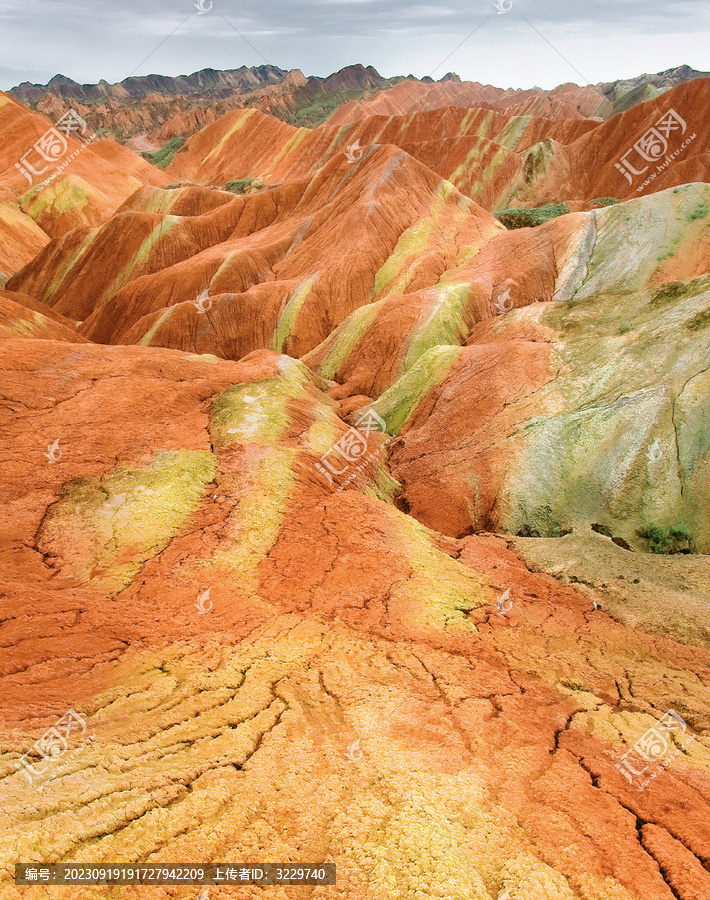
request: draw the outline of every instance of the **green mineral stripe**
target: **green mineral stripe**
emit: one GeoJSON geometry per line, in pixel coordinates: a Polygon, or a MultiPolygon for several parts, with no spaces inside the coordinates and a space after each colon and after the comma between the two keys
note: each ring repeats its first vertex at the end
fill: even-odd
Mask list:
{"type": "Polygon", "coordinates": [[[316,370],[321,377],[332,380],[350,356],[355,347],[373,323],[384,301],[378,301],[356,309],[324,343],[330,343],[330,348],[316,370]]]}
{"type": "Polygon", "coordinates": [[[50,510],[43,529],[42,542],[50,551],[67,560],[66,566],[74,576],[104,590],[119,591],[128,586],[146,560],[160,552],[185,527],[199,507],[207,485],[215,476],[215,457],[208,451],[159,451],[145,468],[121,467],[102,479],[91,477],[79,478],[65,485],[62,497],[50,510]]]}
{"type": "Polygon", "coordinates": [[[150,328],[138,343],[142,346],[150,346],[152,339],[159,328],[164,323],[174,310],[173,306],[166,308],[158,317],[150,328]]]}
{"type": "Polygon", "coordinates": [[[470,284],[453,284],[437,288],[434,302],[428,311],[426,319],[417,325],[411,335],[408,349],[401,370],[401,375],[406,372],[428,351],[437,346],[463,344],[468,335],[469,329],[465,314],[470,295],[470,284]]]}
{"type": "Polygon", "coordinates": [[[391,434],[398,434],[414,412],[425,395],[435,386],[440,383],[454,364],[462,351],[461,346],[437,346],[427,352],[403,375],[386,391],[381,395],[373,406],[374,411],[387,423],[387,431],[391,434]]]}
{"type": "Polygon", "coordinates": [[[272,341],[272,349],[278,353],[282,353],[287,340],[293,330],[299,312],[317,278],[317,273],[301,284],[286,304],[277,324],[272,341]]]}

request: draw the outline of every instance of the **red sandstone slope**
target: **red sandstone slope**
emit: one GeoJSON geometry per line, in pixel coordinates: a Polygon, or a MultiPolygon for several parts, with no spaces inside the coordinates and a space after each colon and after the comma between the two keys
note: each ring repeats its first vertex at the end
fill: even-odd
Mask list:
{"type": "Polygon", "coordinates": [[[343,154],[352,163],[381,143],[398,146],[487,208],[495,208],[523,169],[524,151],[541,140],[572,141],[598,125],[590,120],[554,119],[510,116],[481,109],[468,110],[449,107],[402,116],[365,118],[349,127],[323,126],[314,130],[296,129],[252,110],[232,113],[192,137],[167,169],[173,179],[195,179],[201,183],[222,185],[233,179],[252,176],[268,184],[309,176],[335,155],[343,154]]]}
{"type": "Polygon", "coordinates": [[[27,110],[7,95],[0,92],[0,133],[3,137],[0,153],[0,186],[17,198],[20,208],[36,221],[44,231],[54,238],[81,224],[94,225],[106,220],[116,208],[142,184],[164,186],[169,183],[168,177],[128,149],[106,139],[93,140],[89,128],[75,120],[58,129],[55,122],[27,110]]]}
{"type": "Polygon", "coordinates": [[[7,200],[0,200],[0,284],[4,283],[6,279],[32,260],[36,255],[50,240],[49,236],[27,215],[21,211],[11,194],[6,192],[7,200]]]}
{"type": "Polygon", "coordinates": [[[612,105],[595,86],[581,87],[569,84],[561,85],[550,92],[535,88],[527,90],[517,89],[506,90],[474,82],[447,81],[430,84],[407,80],[359,102],[353,101],[341,107],[328,120],[329,125],[345,125],[369,116],[403,115],[450,106],[469,108],[485,108],[513,115],[538,115],[556,118],[606,118],[612,113],[612,105]]]}
{"type": "Polygon", "coordinates": [[[544,142],[525,153],[523,172],[512,185],[507,201],[511,205],[539,205],[569,198],[590,199],[601,197],[631,198],[693,181],[710,181],[710,138],[704,125],[710,114],[710,79],[698,79],[679,86],[652,100],[634,107],[597,126],[594,130],[562,146],[562,142],[544,142]]]}
{"type": "MultiPolygon", "coordinates": [[[[0,367],[10,408],[2,410],[0,467],[6,500],[0,509],[0,680],[3,695],[0,841],[10,858],[102,864],[116,859],[198,863],[241,858],[336,862],[342,900],[381,900],[395,892],[405,900],[431,896],[590,900],[698,900],[708,888],[710,791],[708,747],[710,655],[707,650],[623,624],[580,592],[527,568],[502,540],[490,536],[451,541],[424,529],[392,506],[374,478],[334,493],[314,469],[323,447],[346,431],[330,401],[300,363],[267,351],[237,363],[154,348],[81,346],[16,338],[0,342],[0,367]],[[83,718],[86,741],[36,766],[41,774],[28,778],[19,759],[71,706],[83,718]],[[658,729],[656,760],[635,780],[619,761],[652,728],[658,729]]],[[[3,895],[40,900],[43,887],[16,888],[3,872],[3,895]]],[[[175,895],[172,887],[153,886],[159,900],[175,895]]]]}
{"type": "Polygon", "coordinates": [[[88,343],[87,339],[76,331],[74,324],[26,295],[0,290],[0,338],[21,336],[73,343],[88,343]]]}
{"type": "MultiPolygon", "coordinates": [[[[206,183],[167,190],[144,183],[103,223],[97,194],[81,225],[52,239],[0,292],[0,694],[0,856],[43,862],[282,860],[337,863],[335,888],[275,888],[284,897],[332,895],[344,900],[459,898],[525,900],[698,900],[710,895],[710,566],[710,451],[707,440],[710,185],[695,184],[592,212],[565,214],[538,228],[508,231],[470,195],[494,204],[512,185],[585,187],[572,171],[552,173],[603,126],[580,118],[555,121],[448,107],[396,118],[369,116],[350,128],[294,129],[254,112],[235,113],[195,136],[174,163],[176,171],[206,183]],[[42,760],[33,748],[70,706],[83,717],[88,742],[42,760]],[[642,542],[641,527],[657,516],[701,552],[656,558],[642,542]],[[243,197],[208,187],[247,173],[281,183],[243,197]],[[366,405],[383,418],[366,430],[358,417],[366,405]],[[21,761],[25,753],[41,771],[34,781],[21,761]],[[506,536],[471,534],[493,526],[506,536]]],[[[43,886],[15,887],[7,867],[0,874],[2,900],[42,900],[43,886]]],[[[154,897],[167,900],[177,889],[155,885],[154,897]]],[[[51,222],[67,225],[57,196],[51,222]]],[[[114,163],[126,155],[106,145],[114,163]]]]}
{"type": "MultiPolygon", "coordinates": [[[[96,231],[77,230],[50,245],[10,283],[11,289],[25,291],[68,317],[85,320],[83,332],[93,340],[117,343],[147,341],[238,358],[259,347],[286,347],[295,356],[313,348],[356,309],[370,302],[376,275],[390,257],[403,233],[430,215],[442,217],[473,246],[504,230],[489,214],[442,183],[435,174],[395,147],[381,146],[357,167],[336,155],[312,178],[246,197],[236,197],[200,214],[181,216],[125,209],[96,231]],[[207,288],[210,302],[196,307],[196,300],[207,288]],[[121,253],[107,252],[119,245],[121,253]],[[65,273],[57,280],[57,268],[65,273]]],[[[422,259],[418,277],[427,283],[438,276],[452,260],[435,253],[422,259]]],[[[209,194],[192,194],[196,210],[209,194]]]]}
{"type": "Polygon", "coordinates": [[[354,162],[376,144],[389,143],[400,147],[487,208],[520,205],[533,206],[551,202],[590,200],[605,196],[624,198],[687,182],[710,179],[708,152],[710,141],[705,130],[692,127],[707,116],[710,105],[710,80],[698,78],[602,123],[587,120],[518,117],[486,110],[461,110],[451,107],[412,114],[364,117],[351,126],[323,126],[312,131],[292,128],[253,111],[232,113],[191,138],[168,168],[173,178],[193,178],[203,183],[223,184],[232,179],[251,176],[272,184],[309,175],[336,153],[345,153],[354,162]],[[628,179],[617,167],[625,159],[637,173],[628,179]],[[657,165],[667,166],[655,179],[650,178],[657,165]],[[647,158],[634,149],[638,143],[647,158]],[[643,150],[643,140],[651,143],[643,150]]]}

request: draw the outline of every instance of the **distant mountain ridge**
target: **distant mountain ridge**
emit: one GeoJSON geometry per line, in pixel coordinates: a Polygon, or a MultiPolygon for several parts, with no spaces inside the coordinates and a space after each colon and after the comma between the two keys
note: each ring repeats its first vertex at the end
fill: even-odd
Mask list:
{"type": "MultiPolygon", "coordinates": [[[[325,77],[314,76],[306,77],[299,69],[287,70],[267,64],[259,66],[225,70],[207,68],[186,76],[132,76],[120,82],[112,84],[102,80],[96,84],[80,84],[61,74],[56,75],[45,85],[24,82],[11,89],[8,94],[24,104],[34,106],[49,94],[67,100],[77,100],[89,103],[109,98],[138,100],[154,94],[170,97],[178,96],[223,99],[237,93],[247,93],[271,85],[283,83],[290,87],[304,88],[306,94],[314,96],[323,92],[378,89],[401,79],[386,79],[371,66],[353,65],[325,77]]],[[[450,73],[446,78],[456,77],[450,73]]]]}
{"type": "Polygon", "coordinates": [[[283,80],[290,73],[271,64],[227,70],[204,69],[187,76],[164,76],[160,75],[132,76],[114,84],[102,80],[96,84],[80,84],[61,74],[56,75],[45,85],[24,82],[7,92],[16,99],[24,103],[35,104],[49,93],[68,100],[78,100],[90,102],[105,98],[126,99],[140,99],[154,93],[169,96],[181,95],[191,96],[209,93],[216,97],[223,97],[234,91],[244,91],[283,80]]]}
{"type": "Polygon", "coordinates": [[[703,72],[695,70],[689,66],[683,65],[654,74],[645,74],[632,79],[624,79],[613,82],[598,85],[601,91],[612,104],[615,113],[625,111],[640,103],[653,99],[663,93],[687,81],[702,77],[710,77],[710,72],[703,72]]]}
{"type": "MultiPolygon", "coordinates": [[[[70,104],[100,133],[106,133],[121,141],[137,138],[141,149],[161,146],[175,137],[186,137],[235,108],[253,107],[295,125],[315,126],[319,124],[344,104],[397,84],[402,78],[384,78],[372,66],[352,65],[325,77],[307,77],[298,69],[286,70],[270,65],[228,70],[205,69],[188,76],[173,77],[156,75],[132,77],[114,85],[102,80],[97,85],[81,85],[59,74],[44,85],[22,83],[7,93],[22,104],[51,118],[62,114],[70,104]]],[[[443,81],[458,78],[450,73],[443,81]]]]}
{"type": "MultiPolygon", "coordinates": [[[[303,85],[320,85],[325,89],[362,88],[380,88],[387,82],[411,79],[426,84],[436,83],[430,76],[415,80],[412,75],[386,79],[371,66],[348,66],[326,77],[313,76],[307,77],[298,69],[286,70],[270,64],[226,70],[206,68],[189,75],[173,76],[154,75],[132,76],[116,83],[110,83],[102,79],[96,84],[80,84],[59,73],[44,85],[25,81],[6,92],[22,103],[34,105],[48,93],[67,99],[76,99],[88,102],[108,97],[137,99],[153,94],[194,96],[208,94],[217,97],[225,97],[235,90],[243,91],[278,83],[290,75],[301,76],[303,85]]],[[[631,79],[623,79],[595,85],[613,104],[625,95],[648,85],[661,92],[698,77],[710,77],[710,72],[697,71],[686,64],[654,74],[644,74],[631,79]]],[[[451,72],[441,78],[438,82],[462,81],[456,73],[451,72]]]]}
{"type": "Polygon", "coordinates": [[[93,129],[144,151],[156,150],[177,139],[184,139],[236,108],[253,108],[293,125],[313,127],[332,119],[333,124],[373,115],[393,115],[448,106],[488,108],[511,114],[551,116],[555,118],[593,118],[599,121],[647,101],[687,81],[710,75],[684,65],[661,72],[597,85],[561,85],[549,91],[536,87],[529,89],[506,89],[462,80],[452,71],[436,81],[428,77],[417,79],[412,75],[384,78],[373,66],[353,65],[325,77],[305,76],[300,69],[288,70],[268,64],[227,70],[204,69],[192,74],[172,77],[159,75],[132,76],[119,83],[80,84],[62,75],[56,75],[45,85],[24,82],[7,93],[20,103],[49,117],[59,117],[70,104],[87,120],[93,129]]]}

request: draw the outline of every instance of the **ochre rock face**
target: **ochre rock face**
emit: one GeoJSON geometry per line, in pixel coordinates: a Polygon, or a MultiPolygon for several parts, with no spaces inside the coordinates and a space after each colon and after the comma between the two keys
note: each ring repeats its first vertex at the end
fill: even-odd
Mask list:
{"type": "Polygon", "coordinates": [[[7,279],[32,258],[52,238],[59,238],[79,226],[96,226],[106,221],[125,200],[144,184],[163,187],[170,183],[167,176],[133,152],[111,140],[97,138],[84,126],[79,125],[74,129],[57,130],[56,124],[67,109],[60,109],[53,120],[31,112],[0,91],[0,133],[3,137],[0,156],[0,278],[7,279]],[[39,141],[44,156],[34,146],[39,141]],[[49,134],[50,145],[42,144],[49,134]]]}
{"type": "Polygon", "coordinates": [[[612,112],[612,105],[596,87],[590,85],[584,88],[568,84],[547,92],[537,88],[529,90],[505,90],[477,83],[452,81],[426,85],[407,80],[389,89],[382,90],[362,102],[348,104],[337,110],[329,120],[329,124],[343,124],[374,115],[398,115],[449,106],[490,109],[517,115],[530,115],[572,119],[600,117],[605,118],[612,112]]]}
{"type": "Polygon", "coordinates": [[[593,130],[571,142],[543,143],[525,152],[522,171],[505,199],[507,206],[535,205],[567,198],[591,199],[601,197],[631,198],[694,181],[708,179],[708,139],[701,125],[710,103],[710,79],[700,79],[678,87],[599,124],[593,130]],[[635,146],[641,142],[642,153],[635,146]]]}
{"type": "MultiPolygon", "coordinates": [[[[99,230],[73,232],[51,245],[9,283],[12,290],[29,291],[64,315],[84,321],[83,332],[94,341],[162,343],[198,351],[207,350],[226,356],[239,356],[264,346],[300,355],[314,348],[347,316],[370,300],[376,279],[404,233],[430,218],[437,227],[454,228],[478,243],[504,230],[493,218],[398,148],[383,146],[370,156],[365,166],[351,167],[343,157],[334,158],[312,178],[258,194],[236,198],[200,215],[188,216],[141,211],[152,206],[142,201],[137,212],[125,207],[99,230]],[[194,303],[205,289],[210,293],[200,308],[194,303]],[[352,247],[352,233],[359,233],[357,250],[352,247]],[[55,276],[58,265],[65,274],[60,280],[55,276]],[[59,260],[77,260],[67,267],[59,260]],[[175,334],[183,335],[175,345],[175,334]]],[[[419,260],[417,277],[426,284],[446,267],[446,259],[438,253],[419,260]]]]}
{"type": "Polygon", "coordinates": [[[0,278],[4,280],[10,276],[32,260],[40,250],[49,243],[50,238],[31,218],[20,210],[15,203],[0,200],[0,278]]]}
{"type": "Polygon", "coordinates": [[[89,341],[78,333],[73,322],[26,295],[0,290],[0,335],[23,335],[51,340],[67,341],[71,343],[84,343],[89,341]]]}
{"type": "Polygon", "coordinates": [[[328,397],[303,364],[264,350],[237,363],[154,348],[108,348],[11,337],[0,345],[9,410],[3,421],[4,454],[19,446],[34,478],[9,478],[0,523],[3,566],[3,672],[4,812],[24,826],[2,838],[5,855],[98,861],[141,858],[192,861],[217,857],[326,859],[337,862],[339,896],[373,898],[403,892],[497,895],[508,887],[520,897],[669,897],[668,883],[684,899],[705,888],[708,858],[708,651],[634,631],[547,575],[533,575],[499,537],[445,541],[390,505],[387,483],[374,471],[338,492],[314,468],[319,456],[345,429],[328,397]],[[623,753],[672,705],[684,722],[686,747],[633,784],[618,765],[623,753]],[[29,781],[12,763],[71,706],[81,711],[88,738],[29,781]],[[51,463],[44,447],[56,440],[60,457],[51,463]]]}
{"type": "Polygon", "coordinates": [[[350,164],[366,158],[379,144],[395,144],[426,165],[487,208],[493,208],[504,199],[522,168],[524,151],[541,141],[556,138],[563,142],[573,141],[597,126],[596,121],[509,115],[486,110],[445,107],[411,114],[365,117],[351,125],[336,126],[329,123],[314,130],[293,127],[252,109],[235,111],[190,138],[185,147],[168,166],[168,173],[177,180],[188,178],[211,184],[223,184],[235,178],[255,177],[268,184],[304,177],[336,155],[344,154],[350,164]]]}
{"type": "MultiPolygon", "coordinates": [[[[336,887],[273,887],[273,896],[474,900],[698,900],[710,896],[710,501],[710,192],[700,129],[688,155],[627,201],[611,192],[613,161],[671,105],[690,129],[710,100],[705,82],[691,82],[602,123],[589,119],[606,94],[567,85],[550,96],[502,97],[488,108],[430,108],[455,85],[445,80],[412,116],[382,115],[392,92],[377,96],[341,126],[299,130],[253,110],[232,112],[192,137],[172,163],[169,190],[157,169],[104,141],[61,184],[24,199],[8,187],[0,200],[0,269],[8,282],[0,293],[0,691],[0,854],[5,862],[0,897],[40,899],[44,888],[12,884],[14,862],[335,862],[336,887]],[[558,185],[566,185],[544,225],[508,230],[490,211],[505,197],[541,207],[558,185]],[[73,734],[50,731],[69,709],[81,716],[73,734]],[[584,113],[561,120],[558,108],[578,105],[584,113]],[[589,170],[593,146],[603,161],[589,170]]],[[[19,122],[34,141],[41,117],[0,104],[0,131],[19,122]]],[[[122,887],[127,898],[194,896],[193,887],[122,887]]],[[[58,898],[106,896],[106,886],[53,887],[58,898]]],[[[262,888],[214,886],[210,897],[261,897],[262,888]]]]}
{"type": "MultiPolygon", "coordinates": [[[[314,130],[294,128],[251,109],[232,112],[192,137],[168,167],[171,176],[215,184],[250,176],[269,184],[304,176],[339,152],[356,159],[366,156],[375,144],[391,143],[401,147],[488,209],[539,205],[550,202],[591,200],[602,197],[629,198],[708,177],[709,139],[700,124],[710,102],[710,78],[690,81],[604,121],[484,108],[440,107],[428,110],[397,105],[380,114],[358,116],[355,111],[344,107],[339,117],[314,130]],[[651,133],[651,144],[640,154],[634,147],[651,133]]],[[[404,83],[384,93],[383,97],[418,87],[404,83]]],[[[436,84],[431,90],[450,89],[436,84]]]]}

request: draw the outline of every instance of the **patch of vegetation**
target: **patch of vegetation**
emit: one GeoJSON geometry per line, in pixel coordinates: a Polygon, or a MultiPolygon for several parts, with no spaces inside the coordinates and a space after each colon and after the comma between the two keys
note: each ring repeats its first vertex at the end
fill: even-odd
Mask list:
{"type": "Polygon", "coordinates": [[[542,536],[537,529],[531,529],[529,525],[525,524],[516,532],[516,536],[525,538],[530,537],[538,538],[542,536]]]}
{"type": "Polygon", "coordinates": [[[319,100],[308,105],[297,109],[295,113],[290,119],[290,123],[297,126],[314,127],[323,123],[344,103],[349,101],[343,100],[336,96],[324,97],[319,100]]]}
{"type": "Polygon", "coordinates": [[[563,679],[561,682],[562,685],[570,690],[580,692],[588,692],[588,688],[577,682],[571,680],[563,679]]]}
{"type": "Polygon", "coordinates": [[[654,307],[682,299],[688,298],[704,292],[710,289],[710,279],[706,274],[695,278],[682,281],[677,281],[669,282],[661,286],[654,292],[649,301],[648,305],[654,307]]]}
{"type": "MultiPolygon", "coordinates": [[[[295,94],[296,104],[296,112],[279,115],[282,120],[299,127],[315,127],[326,122],[335,111],[352,100],[363,101],[368,99],[369,92],[359,88],[354,90],[341,90],[328,93],[327,88],[323,88],[315,96],[312,87],[306,87],[295,94]]],[[[377,90],[384,90],[404,80],[400,76],[389,79],[384,79],[382,85],[377,90]]]]}
{"type": "Polygon", "coordinates": [[[639,533],[642,537],[648,540],[651,551],[656,554],[669,554],[672,547],[672,542],[668,529],[660,525],[654,523],[644,526],[639,533]]]}
{"type": "Polygon", "coordinates": [[[266,186],[259,180],[251,177],[244,177],[244,178],[233,180],[224,185],[224,190],[238,195],[242,195],[254,193],[265,189],[266,186]]]}
{"type": "Polygon", "coordinates": [[[161,170],[166,168],[185,144],[187,138],[179,136],[172,139],[157,151],[147,152],[140,153],[142,157],[161,170]]]}
{"type": "Polygon", "coordinates": [[[677,300],[687,292],[687,285],[683,282],[669,282],[656,291],[649,302],[649,305],[656,306],[670,301],[677,300]]]}
{"type": "Polygon", "coordinates": [[[590,201],[590,205],[594,208],[607,207],[614,205],[621,202],[619,199],[611,197],[603,197],[599,198],[596,198],[590,201]]]}
{"type": "Polygon", "coordinates": [[[692,543],[692,534],[687,523],[683,522],[680,522],[670,528],[670,534],[673,539],[680,542],[687,542],[688,544],[692,543]]]}
{"type": "Polygon", "coordinates": [[[684,522],[679,522],[669,527],[654,523],[650,523],[642,528],[639,535],[649,541],[649,547],[654,554],[691,553],[693,546],[693,539],[689,526],[684,522]]]}
{"type": "Polygon", "coordinates": [[[686,327],[688,330],[695,331],[708,327],[710,324],[710,309],[699,313],[686,323],[686,327]]]}
{"type": "Polygon", "coordinates": [[[529,227],[536,227],[545,223],[556,217],[569,213],[569,207],[564,203],[551,203],[537,208],[512,208],[493,212],[494,216],[508,229],[513,229],[529,227]]]}
{"type": "Polygon", "coordinates": [[[701,202],[696,208],[689,216],[689,220],[693,221],[706,218],[709,212],[706,202],[701,202]]]}

